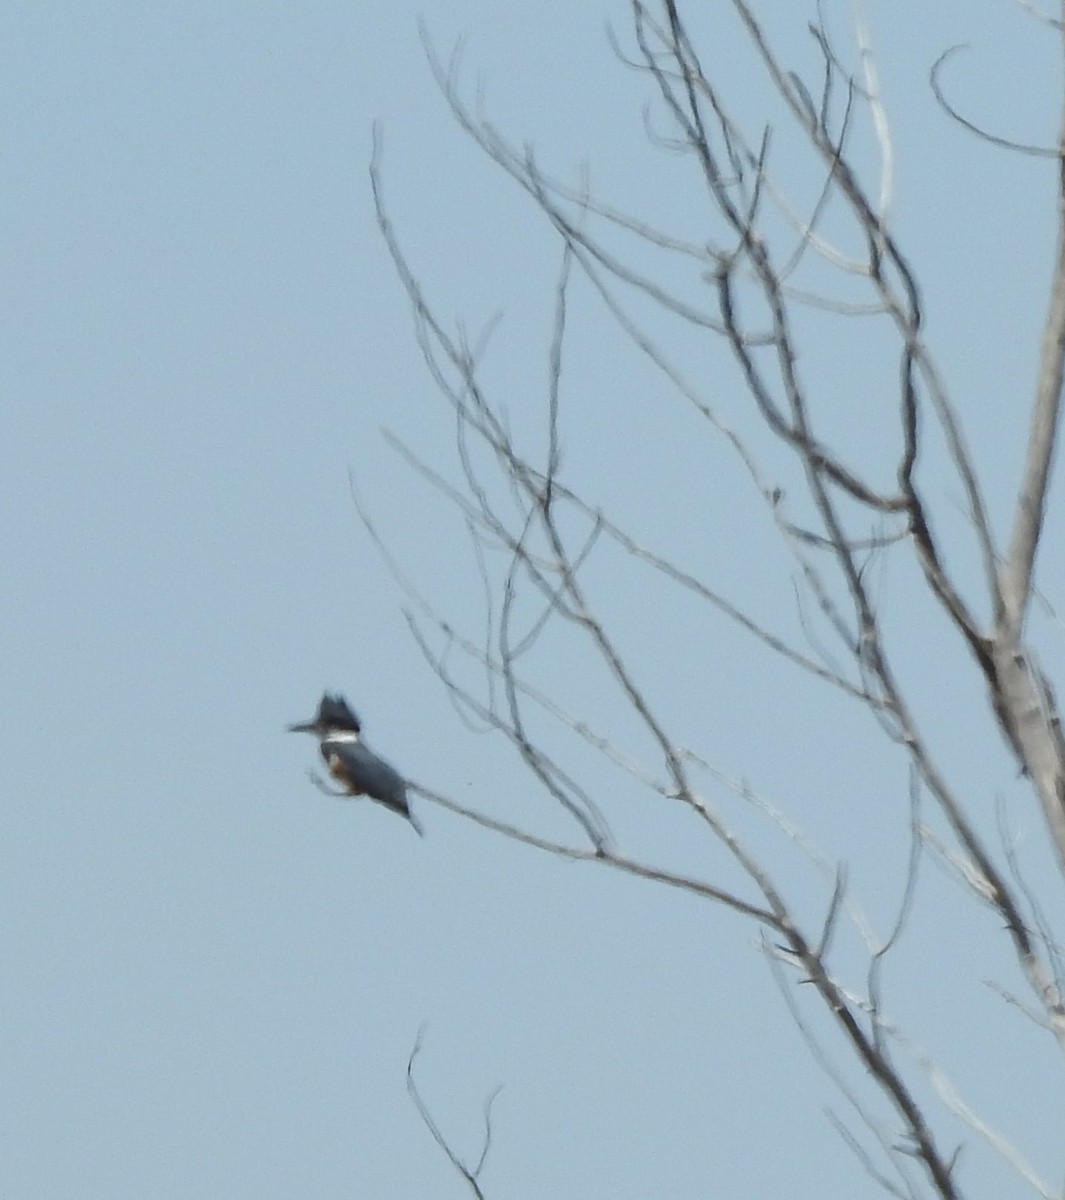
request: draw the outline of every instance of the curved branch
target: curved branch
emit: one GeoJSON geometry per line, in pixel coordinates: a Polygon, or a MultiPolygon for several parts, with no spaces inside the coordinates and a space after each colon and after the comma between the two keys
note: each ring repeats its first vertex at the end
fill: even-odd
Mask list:
{"type": "Polygon", "coordinates": [[[497,1086],[490,1094],[485,1103],[483,1116],[485,1128],[483,1144],[477,1163],[472,1169],[462,1160],[444,1136],[418,1089],[414,1077],[414,1062],[421,1049],[422,1034],[420,1031],[409,1057],[407,1068],[407,1090],[423,1122],[437,1144],[444,1152],[455,1169],[467,1183],[477,1200],[485,1200],[485,1194],[480,1185],[479,1179],[485,1165],[491,1145],[492,1134],[491,1115],[492,1104],[502,1089],[502,1085],[497,1086]]]}
{"type": "Polygon", "coordinates": [[[718,888],[700,879],[654,866],[609,850],[589,850],[542,838],[510,823],[502,821],[464,805],[424,785],[408,780],[409,789],[424,798],[460,816],[507,838],[572,861],[602,864],[617,871],[684,891],[716,902],[781,934],[787,934],[787,928],[770,909],[746,901],[725,889],[718,888]]]}
{"type": "Polygon", "coordinates": [[[942,52],[933,65],[929,74],[929,83],[937,101],[946,113],[959,124],[980,139],[999,148],[1030,156],[1048,158],[1057,158],[1059,153],[1057,148],[1020,143],[988,132],[966,118],[946,99],[940,84],[940,73],[948,58],[960,50],[969,48],[963,44],[957,44],[942,52]]]}

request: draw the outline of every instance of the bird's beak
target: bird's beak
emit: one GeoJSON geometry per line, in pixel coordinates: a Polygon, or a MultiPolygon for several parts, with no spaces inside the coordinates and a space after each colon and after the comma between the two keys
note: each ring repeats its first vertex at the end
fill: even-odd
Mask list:
{"type": "Polygon", "coordinates": [[[315,723],[299,723],[287,725],[287,731],[292,732],[303,732],[314,733],[316,729],[315,723]]]}

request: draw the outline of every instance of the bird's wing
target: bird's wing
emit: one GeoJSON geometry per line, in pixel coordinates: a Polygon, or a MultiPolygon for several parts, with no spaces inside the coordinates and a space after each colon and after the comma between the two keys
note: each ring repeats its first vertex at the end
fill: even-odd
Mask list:
{"type": "Polygon", "coordinates": [[[331,773],[351,795],[367,795],[409,820],[420,835],[424,832],[412,813],[407,799],[405,781],[391,765],[360,742],[352,745],[323,744],[322,751],[331,773]]]}

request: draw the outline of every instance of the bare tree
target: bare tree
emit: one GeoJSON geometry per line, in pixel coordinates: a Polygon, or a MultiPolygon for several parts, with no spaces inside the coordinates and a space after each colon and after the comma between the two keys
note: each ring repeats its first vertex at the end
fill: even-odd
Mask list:
{"type": "MultiPolygon", "coordinates": [[[[448,618],[391,557],[365,508],[359,510],[409,595],[411,632],[463,715],[507,739],[533,780],[573,820],[573,840],[557,839],[416,784],[421,796],[512,839],[676,888],[733,911],[755,927],[774,978],[818,1060],[835,1078],[851,1115],[831,1118],[873,1179],[892,1196],[967,1195],[957,1153],[966,1139],[991,1147],[1038,1196],[1061,1196],[992,1121],[978,1114],[884,1006],[884,980],[913,919],[919,863],[929,855],[946,868],[1008,949],[1022,990],[1000,985],[1003,1009],[1024,1014],[1065,1051],[1061,961],[1047,910],[1060,907],[1060,895],[1042,896],[1020,869],[1009,819],[994,796],[959,789],[938,750],[936,721],[918,713],[905,647],[914,613],[881,604],[883,579],[910,571],[938,612],[943,672],[975,668],[985,687],[987,714],[1043,815],[1047,842],[1065,867],[1065,744],[1045,656],[1030,636],[1038,552],[1044,535],[1065,363],[1065,98],[1058,144],[1044,148],[1017,144],[972,122],[950,101],[945,56],[932,69],[929,86],[960,137],[981,136],[1012,152],[1050,157],[1060,220],[1023,468],[1011,513],[993,512],[957,405],[928,340],[917,266],[907,255],[892,218],[896,148],[860,3],[854,43],[841,51],[821,18],[809,30],[818,70],[800,78],[770,41],[753,3],[727,4],[761,71],[761,92],[777,114],[790,159],[802,153],[816,187],[796,186],[776,164],[777,127],[745,118],[703,62],[694,23],[678,0],[637,3],[614,49],[654,95],[646,117],[649,142],[679,152],[701,187],[700,240],[674,232],[550,175],[463,101],[455,64],[429,58],[458,123],[525,192],[558,235],[559,257],[540,444],[514,431],[483,370],[485,347],[449,330],[430,304],[389,217],[377,153],[371,176],[380,227],[414,310],[422,352],[455,421],[458,473],[418,457],[396,438],[393,447],[461,513],[485,597],[484,612],[464,629],[448,618]],[[589,575],[600,556],[614,556],[691,597],[807,678],[813,704],[829,688],[869,715],[907,768],[898,811],[912,838],[893,919],[879,931],[864,915],[861,887],[830,846],[814,847],[777,803],[712,765],[673,730],[589,575]],[[663,382],[739,462],[790,566],[799,635],[773,627],[699,571],[626,529],[564,466],[566,370],[572,299],[578,278],[663,382]],[[667,806],[685,806],[732,862],[720,875],[677,871],[621,846],[605,792],[576,774],[543,731],[549,720],[667,806]],[[632,718],[625,732],[603,729],[598,711],[572,711],[537,684],[536,657],[558,627],[566,628],[610,680],[632,718]],[[819,343],[827,375],[803,371],[801,354],[819,358],[810,313],[846,340],[858,325],[889,348],[861,382],[870,438],[835,428],[823,395],[833,351],[819,343]],[[676,345],[688,336],[726,347],[754,421],[729,422],[714,388],[685,369],[676,345]],[[796,867],[769,862],[749,826],[718,799],[730,787],[759,819],[786,836],[796,867]],[[824,880],[819,918],[791,899],[791,871],[814,864],[824,880]],[[938,533],[949,488],[963,499],[962,546],[945,546],[938,533]],[[863,945],[864,971],[843,970],[834,958],[844,925],[863,945]],[[856,1076],[838,1068],[848,1057],[865,1069],[856,1076]],[[811,1025],[811,994],[823,1020],[811,1025]]],[[[485,1157],[471,1170],[447,1151],[477,1196],[485,1157]]],[[[1042,15],[1048,40],[1065,34],[1065,4],[1057,19],[1042,15]]],[[[448,1145],[414,1089],[419,1108],[439,1144],[448,1145]]],[[[1041,16],[1023,2],[1019,20],[1041,16]]],[[[663,403],[662,422],[679,409],[663,403]]]]}

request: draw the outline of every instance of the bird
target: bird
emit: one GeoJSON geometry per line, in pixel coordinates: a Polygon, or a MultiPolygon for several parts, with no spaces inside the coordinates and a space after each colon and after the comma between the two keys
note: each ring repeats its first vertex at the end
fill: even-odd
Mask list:
{"type": "Polygon", "coordinates": [[[407,819],[419,835],[424,836],[423,828],[411,810],[407,797],[405,780],[389,763],[374,753],[361,739],[361,722],[342,695],[325,693],[313,721],[288,725],[288,731],[311,733],[319,739],[319,749],[331,775],[341,786],[347,796],[367,795],[407,819]]]}

